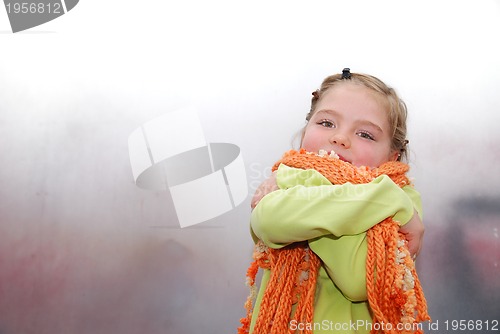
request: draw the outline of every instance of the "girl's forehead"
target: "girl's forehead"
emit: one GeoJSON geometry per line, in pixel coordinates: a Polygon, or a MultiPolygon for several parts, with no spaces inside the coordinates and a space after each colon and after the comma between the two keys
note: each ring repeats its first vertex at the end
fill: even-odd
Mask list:
{"type": "Polygon", "coordinates": [[[370,114],[374,113],[388,118],[389,107],[390,109],[388,98],[382,94],[372,89],[360,84],[348,83],[340,83],[331,87],[324,92],[317,104],[316,111],[332,108],[340,109],[338,112],[346,111],[370,114]]]}

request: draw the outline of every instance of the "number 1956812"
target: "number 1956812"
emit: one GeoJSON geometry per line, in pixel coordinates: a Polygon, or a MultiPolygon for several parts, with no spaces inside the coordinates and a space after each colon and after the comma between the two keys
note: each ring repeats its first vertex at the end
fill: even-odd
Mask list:
{"type": "Polygon", "coordinates": [[[62,7],[60,3],[52,3],[54,4],[49,3],[45,4],[46,3],[26,2],[21,3],[6,3],[7,13],[24,14],[62,14],[62,7]]]}

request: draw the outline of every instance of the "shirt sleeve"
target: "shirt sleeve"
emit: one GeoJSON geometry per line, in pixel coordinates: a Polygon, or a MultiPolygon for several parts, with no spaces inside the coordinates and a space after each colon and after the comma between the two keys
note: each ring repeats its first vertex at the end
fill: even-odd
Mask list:
{"type": "Polygon", "coordinates": [[[281,165],[277,172],[277,183],[280,189],[265,196],[254,209],[251,216],[251,226],[253,235],[272,248],[280,248],[295,242],[309,240],[328,235],[338,237],[348,235],[355,235],[364,232],[387,217],[391,217],[402,225],[408,222],[414,213],[414,204],[411,197],[419,198],[417,193],[411,190],[399,188],[388,176],[383,175],[366,184],[353,184],[333,185],[317,171],[297,169],[281,165]]]}

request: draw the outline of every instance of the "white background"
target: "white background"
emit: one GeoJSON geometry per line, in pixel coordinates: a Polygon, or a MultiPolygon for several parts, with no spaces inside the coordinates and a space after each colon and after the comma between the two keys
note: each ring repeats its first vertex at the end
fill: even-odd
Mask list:
{"type": "MultiPolygon", "coordinates": [[[[500,1],[105,1],[82,0],[74,9],[58,19],[20,33],[12,34],[6,12],[0,7],[0,333],[155,333],[234,332],[244,312],[243,305],[247,292],[243,280],[253,244],[248,232],[249,200],[231,212],[195,228],[179,229],[169,193],[141,190],[134,185],[127,152],[128,134],[148,120],[187,105],[196,104],[208,142],[230,142],[239,146],[247,167],[250,193],[267,174],[270,167],[290,146],[308,111],[311,94],[327,75],[340,72],[343,67],[377,76],[397,90],[408,105],[412,176],[423,197],[427,249],[421,254],[422,280],[429,293],[430,315],[443,320],[465,316],[461,308],[474,310],[479,305],[497,312],[499,307],[487,298],[467,307],[467,300],[479,292],[441,290],[452,277],[435,275],[454,260],[436,263],[434,249],[453,229],[453,204],[457,199],[498,200],[499,192],[500,56],[500,1]],[[453,306],[447,313],[440,306],[443,300],[453,306]]],[[[498,213],[484,230],[484,242],[492,246],[479,263],[499,281],[498,213]]],[[[484,284],[471,275],[474,287],[484,284]]],[[[489,294],[498,300],[498,288],[489,294]]]]}

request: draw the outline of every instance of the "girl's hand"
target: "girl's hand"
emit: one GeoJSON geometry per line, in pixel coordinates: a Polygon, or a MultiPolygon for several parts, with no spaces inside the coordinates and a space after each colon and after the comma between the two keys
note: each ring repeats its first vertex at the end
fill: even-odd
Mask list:
{"type": "Polygon", "coordinates": [[[415,259],[418,255],[422,247],[424,231],[425,229],[423,224],[421,220],[416,211],[415,210],[413,216],[408,223],[400,227],[399,231],[404,234],[406,239],[408,242],[408,246],[411,256],[415,259]]]}
{"type": "Polygon", "coordinates": [[[257,189],[252,199],[251,204],[251,208],[254,209],[255,207],[263,197],[271,192],[272,192],[279,189],[276,182],[276,172],[273,172],[270,177],[262,182],[257,189]]]}

